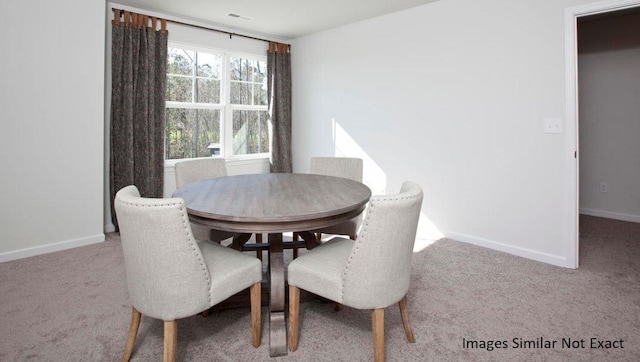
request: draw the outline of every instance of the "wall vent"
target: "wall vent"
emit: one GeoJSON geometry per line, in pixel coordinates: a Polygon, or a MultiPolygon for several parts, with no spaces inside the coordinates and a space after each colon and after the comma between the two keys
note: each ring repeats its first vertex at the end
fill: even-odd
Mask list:
{"type": "Polygon", "coordinates": [[[239,19],[246,20],[248,21],[253,20],[251,17],[249,17],[233,13],[230,13],[226,14],[230,17],[231,17],[239,19]]]}

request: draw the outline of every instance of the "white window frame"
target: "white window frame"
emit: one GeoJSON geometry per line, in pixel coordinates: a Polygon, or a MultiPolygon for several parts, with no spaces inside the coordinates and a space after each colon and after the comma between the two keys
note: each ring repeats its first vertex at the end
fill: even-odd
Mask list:
{"type": "MultiPolygon", "coordinates": [[[[230,61],[231,57],[238,57],[267,62],[267,56],[263,55],[231,51],[219,48],[200,46],[181,42],[169,41],[168,48],[177,48],[191,51],[208,53],[222,56],[223,65],[221,71],[221,85],[220,104],[200,103],[191,103],[171,101],[166,101],[165,108],[216,109],[220,110],[220,133],[221,137],[220,142],[221,145],[220,156],[228,160],[236,160],[259,159],[270,158],[270,152],[235,155],[232,154],[233,136],[233,110],[240,110],[268,111],[268,105],[251,105],[231,104],[230,97],[231,78],[230,61]]],[[[196,159],[197,158],[175,159],[167,159],[165,153],[165,165],[168,166],[184,160],[196,159]]],[[[269,126],[269,140],[272,136],[271,131],[272,126],[269,126]]]]}

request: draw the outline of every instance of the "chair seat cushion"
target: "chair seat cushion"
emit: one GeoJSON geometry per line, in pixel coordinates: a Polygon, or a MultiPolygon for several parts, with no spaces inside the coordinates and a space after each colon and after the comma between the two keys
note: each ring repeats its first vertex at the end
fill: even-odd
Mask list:
{"type": "Polygon", "coordinates": [[[291,262],[288,267],[288,283],[299,288],[339,303],[343,302],[343,275],[345,266],[353,248],[355,242],[353,240],[337,237],[303,254],[291,262]]]}
{"type": "Polygon", "coordinates": [[[209,242],[197,242],[199,246],[208,266],[211,277],[211,305],[216,304],[262,280],[262,266],[261,261],[254,256],[244,254],[233,249],[209,242]]]}

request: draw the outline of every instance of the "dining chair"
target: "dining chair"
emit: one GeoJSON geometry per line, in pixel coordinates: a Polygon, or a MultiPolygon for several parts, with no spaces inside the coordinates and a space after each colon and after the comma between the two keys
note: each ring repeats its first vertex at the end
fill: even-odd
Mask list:
{"type": "MultiPolygon", "coordinates": [[[[338,177],[350,179],[362,183],[363,179],[363,161],[359,158],[335,157],[313,157],[310,161],[310,173],[314,174],[338,177]]],[[[329,234],[346,235],[353,240],[357,238],[357,233],[361,225],[363,216],[361,214],[341,224],[310,231],[316,234],[316,238],[320,241],[322,234],[329,234]]],[[[295,259],[298,255],[298,247],[293,247],[293,258],[295,259]]],[[[294,232],[293,237],[294,242],[299,240],[299,235],[294,232]]]]}
{"type": "MultiPolygon", "coordinates": [[[[177,162],[175,165],[175,178],[176,188],[180,188],[189,183],[195,182],[211,178],[227,176],[226,162],[224,158],[218,158],[210,157],[177,162]]],[[[241,249],[242,245],[249,239],[250,234],[242,234],[213,229],[209,228],[205,226],[192,223],[191,226],[194,234],[197,240],[210,240],[219,243],[230,238],[234,238],[234,242],[232,246],[237,249],[241,249]]],[[[258,233],[259,234],[255,234],[255,243],[262,243],[262,235],[258,233]]],[[[259,259],[262,259],[262,250],[257,250],[256,252],[259,259]]]]}
{"type": "Polygon", "coordinates": [[[243,290],[250,288],[251,330],[253,347],[259,347],[261,339],[260,325],[262,265],[258,259],[218,244],[195,240],[189,223],[184,201],[179,198],[142,198],[137,188],[131,184],[117,192],[114,203],[119,224],[129,296],[132,306],[132,317],[122,361],[128,361],[132,353],[141,317],[143,315],[164,321],[164,361],[174,361],[177,341],[177,320],[197,314],[243,290]]]}
{"type": "Polygon", "coordinates": [[[299,310],[301,289],[352,308],[372,310],[372,320],[374,355],[375,361],[385,361],[384,338],[384,309],[398,302],[406,336],[410,343],[415,341],[409,319],[407,298],[411,272],[411,259],[423,197],[422,189],[418,184],[405,180],[399,194],[374,196],[370,199],[362,229],[356,240],[339,237],[334,238],[307,252],[290,262],[288,269],[289,299],[289,329],[290,350],[295,352],[298,347],[299,310]]]}

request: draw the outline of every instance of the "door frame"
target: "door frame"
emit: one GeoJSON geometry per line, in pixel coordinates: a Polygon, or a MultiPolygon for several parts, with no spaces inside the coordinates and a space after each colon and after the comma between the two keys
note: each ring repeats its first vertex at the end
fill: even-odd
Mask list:
{"type": "Polygon", "coordinates": [[[566,108],[565,112],[566,124],[565,157],[565,175],[566,183],[565,187],[567,218],[566,238],[567,242],[567,267],[578,268],[579,264],[579,152],[578,74],[577,23],[578,17],[621,10],[640,6],[640,0],[605,0],[565,9],[565,43],[566,79],[566,108]]]}

